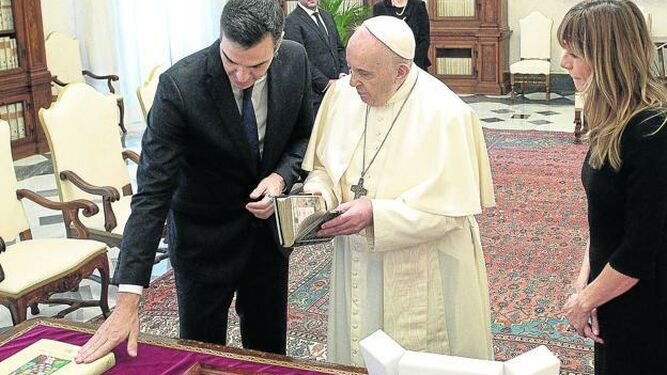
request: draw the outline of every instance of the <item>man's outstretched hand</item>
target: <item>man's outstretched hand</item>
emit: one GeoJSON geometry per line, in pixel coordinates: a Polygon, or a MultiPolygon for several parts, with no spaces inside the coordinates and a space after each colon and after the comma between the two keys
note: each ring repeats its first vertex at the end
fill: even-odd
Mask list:
{"type": "Polygon", "coordinates": [[[127,339],[127,351],[129,356],[133,357],[137,357],[137,343],[139,332],[139,321],[138,317],[139,303],[141,295],[132,293],[124,293],[118,293],[116,308],[102,325],[98,329],[94,335],[79,351],[75,359],[75,363],[90,363],[102,357],[112,351],[114,348],[127,339]]]}

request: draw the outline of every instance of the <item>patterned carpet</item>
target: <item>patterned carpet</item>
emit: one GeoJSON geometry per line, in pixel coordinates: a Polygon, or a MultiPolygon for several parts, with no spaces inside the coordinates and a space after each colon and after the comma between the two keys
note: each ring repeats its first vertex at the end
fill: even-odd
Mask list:
{"type": "MultiPolygon", "coordinates": [[[[560,133],[485,130],[496,190],[497,208],[487,211],[479,219],[487,263],[492,307],[496,359],[505,360],[543,343],[560,356],[564,374],[592,374],[592,343],[566,331],[567,326],[560,310],[570,290],[571,281],[577,271],[587,236],[584,198],[579,179],[579,172],[585,152],[585,146],[574,144],[572,134],[560,133]]],[[[330,246],[310,246],[296,249],[291,257],[289,297],[288,354],[295,357],[322,360],[326,358],[326,324],[330,246]]],[[[177,310],[172,274],[168,273],[154,282],[146,292],[141,314],[142,331],[161,335],[176,336],[178,331],[177,310]]],[[[240,341],[237,316],[230,311],[230,330],[231,344],[237,346],[240,341]]]]}

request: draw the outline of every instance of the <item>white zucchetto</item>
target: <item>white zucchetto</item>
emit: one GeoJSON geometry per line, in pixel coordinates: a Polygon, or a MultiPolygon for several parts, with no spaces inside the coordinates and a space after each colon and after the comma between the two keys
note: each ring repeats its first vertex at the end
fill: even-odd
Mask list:
{"type": "Polygon", "coordinates": [[[401,57],[406,59],[413,60],[415,53],[415,39],[412,31],[405,21],[391,16],[378,16],[367,19],[362,24],[368,31],[391,50],[401,57]]]}

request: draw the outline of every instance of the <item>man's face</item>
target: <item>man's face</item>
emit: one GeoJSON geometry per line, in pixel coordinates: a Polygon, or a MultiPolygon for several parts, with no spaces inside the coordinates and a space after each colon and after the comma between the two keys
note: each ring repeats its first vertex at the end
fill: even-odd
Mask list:
{"type": "Polygon", "coordinates": [[[298,0],[301,5],[309,9],[314,10],[316,9],[318,4],[318,0],[298,0]]]}
{"type": "Polygon", "coordinates": [[[249,48],[245,49],[234,42],[228,39],[223,35],[220,42],[220,54],[224,69],[229,78],[232,85],[240,89],[246,89],[253,85],[255,81],[266,75],[274,55],[274,46],[272,37],[267,34],[261,41],[249,48]]]}
{"type": "Polygon", "coordinates": [[[395,83],[398,76],[398,71],[396,65],[382,45],[366,30],[362,27],[354,34],[350,40],[346,51],[347,59],[351,74],[350,85],[356,89],[363,102],[371,106],[383,106],[396,91],[395,83]]]}

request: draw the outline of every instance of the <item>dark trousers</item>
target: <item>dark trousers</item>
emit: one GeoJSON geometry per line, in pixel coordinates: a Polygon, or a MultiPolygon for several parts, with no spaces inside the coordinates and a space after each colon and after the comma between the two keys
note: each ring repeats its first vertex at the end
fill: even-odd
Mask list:
{"type": "Polygon", "coordinates": [[[234,294],[236,291],[236,303],[235,307],[240,319],[240,326],[243,348],[282,354],[286,354],[287,294],[288,272],[288,259],[282,255],[272,246],[262,246],[259,240],[239,279],[232,283],[203,283],[189,278],[186,273],[176,272],[175,277],[179,308],[180,338],[189,339],[218,344],[226,344],[228,311],[234,294]]]}

